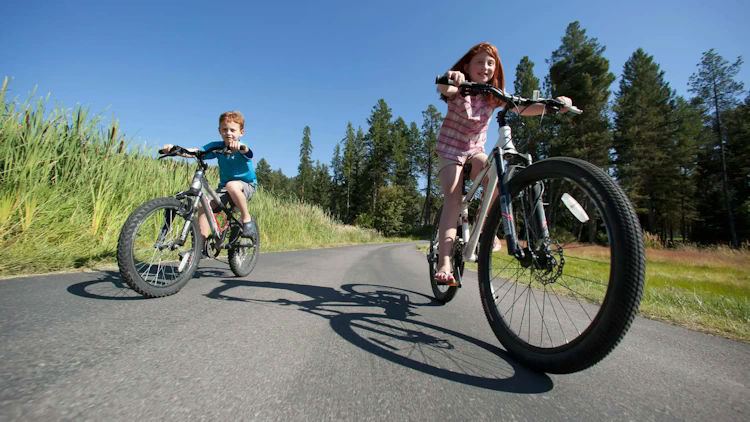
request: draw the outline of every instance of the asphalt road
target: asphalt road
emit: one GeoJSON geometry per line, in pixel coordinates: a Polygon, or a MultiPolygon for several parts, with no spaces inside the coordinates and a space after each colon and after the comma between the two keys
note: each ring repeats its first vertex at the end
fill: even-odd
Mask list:
{"type": "Polygon", "coordinates": [[[61,420],[418,420],[529,420],[750,421],[750,345],[639,318],[618,348],[600,364],[582,372],[562,376],[536,373],[517,365],[500,347],[483,314],[476,285],[476,274],[468,271],[463,288],[452,302],[442,306],[432,300],[425,258],[412,244],[388,244],[261,254],[255,271],[243,279],[236,279],[223,261],[203,260],[195,278],[177,295],[159,299],[143,299],[124,285],[116,271],[73,273],[0,280],[0,421],[61,420]]]}

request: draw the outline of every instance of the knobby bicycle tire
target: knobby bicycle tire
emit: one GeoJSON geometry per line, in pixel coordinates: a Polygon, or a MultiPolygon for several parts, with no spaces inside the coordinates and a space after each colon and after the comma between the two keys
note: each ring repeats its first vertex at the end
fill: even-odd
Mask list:
{"type": "Polygon", "coordinates": [[[228,252],[228,259],[230,268],[236,277],[243,277],[249,274],[254,268],[257,262],[260,247],[259,240],[259,228],[254,217],[252,221],[254,230],[252,236],[248,237],[241,237],[241,233],[242,228],[239,226],[233,226],[231,234],[231,242],[228,252]]]}
{"type": "Polygon", "coordinates": [[[138,207],[128,218],[123,226],[118,240],[117,257],[120,274],[123,280],[134,290],[146,297],[160,297],[175,294],[192,278],[197,268],[201,255],[203,241],[196,218],[191,221],[189,232],[184,245],[177,245],[175,241],[180,235],[185,223],[184,214],[184,204],[172,196],[150,200],[138,207]]]}
{"type": "MultiPolygon", "coordinates": [[[[492,236],[484,236],[480,247],[479,272],[480,296],[486,316],[495,335],[507,350],[521,362],[537,370],[553,373],[570,373],[580,371],[597,363],[612,351],[627,332],[637,312],[642,294],[645,275],[645,251],[641,227],[631,204],[626,195],[610,177],[600,169],[584,161],[570,158],[550,158],[536,163],[516,173],[509,183],[513,207],[513,223],[526,256],[524,260],[509,256],[505,250],[492,255],[492,236]],[[533,217],[535,195],[541,195],[550,236],[544,239],[533,217]],[[547,254],[541,253],[539,246],[546,242],[547,254]],[[576,202],[584,212],[573,213],[576,202]]],[[[497,199],[491,209],[485,230],[502,235],[505,230],[497,199]]]]}

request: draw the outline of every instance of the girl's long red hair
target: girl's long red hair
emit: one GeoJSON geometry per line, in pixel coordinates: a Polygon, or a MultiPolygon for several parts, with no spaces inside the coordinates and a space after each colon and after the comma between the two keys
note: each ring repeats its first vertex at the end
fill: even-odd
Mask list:
{"type": "MultiPolygon", "coordinates": [[[[464,68],[471,60],[475,55],[483,51],[490,55],[496,61],[496,68],[494,74],[488,83],[501,90],[504,90],[505,85],[504,72],[502,64],[500,60],[497,48],[492,44],[488,42],[482,42],[472,47],[450,70],[463,72],[468,81],[468,76],[464,70],[464,68]]],[[[503,103],[493,97],[497,107],[503,103]]],[[[441,99],[446,100],[445,96],[441,96],[441,99]]]]}

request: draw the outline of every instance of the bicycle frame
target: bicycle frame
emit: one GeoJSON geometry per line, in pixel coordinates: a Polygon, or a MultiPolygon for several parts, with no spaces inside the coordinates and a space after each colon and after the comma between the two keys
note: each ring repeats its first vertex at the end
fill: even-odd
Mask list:
{"type": "Polygon", "coordinates": [[[207,219],[212,234],[208,237],[216,242],[222,242],[219,246],[220,250],[227,247],[227,243],[223,243],[226,236],[226,230],[230,224],[240,225],[241,224],[231,212],[231,207],[226,206],[221,200],[217,192],[213,189],[205,176],[205,172],[207,166],[202,159],[196,157],[199,162],[198,167],[195,172],[189,190],[178,193],[175,197],[182,200],[187,197],[191,197],[188,214],[179,239],[181,244],[185,242],[190,231],[190,227],[193,217],[198,210],[198,205],[201,204],[207,219]],[[220,212],[224,212],[226,216],[227,220],[225,227],[219,228],[216,215],[220,212]],[[219,208],[218,212],[214,212],[211,203],[213,200],[219,208]]]}
{"type": "MultiPolygon", "coordinates": [[[[521,158],[526,167],[532,163],[531,154],[522,154],[517,151],[512,141],[511,128],[507,124],[505,116],[509,110],[507,106],[498,112],[497,119],[500,126],[498,132],[498,139],[484,167],[473,180],[471,189],[462,197],[461,211],[459,217],[463,233],[463,239],[468,239],[462,250],[464,261],[476,262],[478,258],[475,251],[496,188],[499,188],[499,195],[500,205],[503,218],[508,254],[520,258],[524,257],[523,249],[519,245],[513,221],[513,213],[508,183],[517,165],[508,167],[505,161],[505,155],[511,155],[521,158]],[[485,176],[488,180],[487,186],[483,192],[477,217],[475,221],[473,233],[469,235],[468,220],[468,207],[485,176]]],[[[540,228],[541,226],[543,236],[548,236],[546,221],[540,195],[535,195],[535,217],[540,228]]]]}

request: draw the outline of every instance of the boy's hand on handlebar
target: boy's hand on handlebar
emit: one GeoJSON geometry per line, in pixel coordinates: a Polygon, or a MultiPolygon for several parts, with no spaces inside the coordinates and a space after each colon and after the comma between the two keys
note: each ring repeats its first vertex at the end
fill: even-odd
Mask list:
{"type": "Polygon", "coordinates": [[[247,149],[247,147],[239,142],[240,141],[230,141],[227,145],[229,149],[233,152],[245,152],[247,149]]]}

